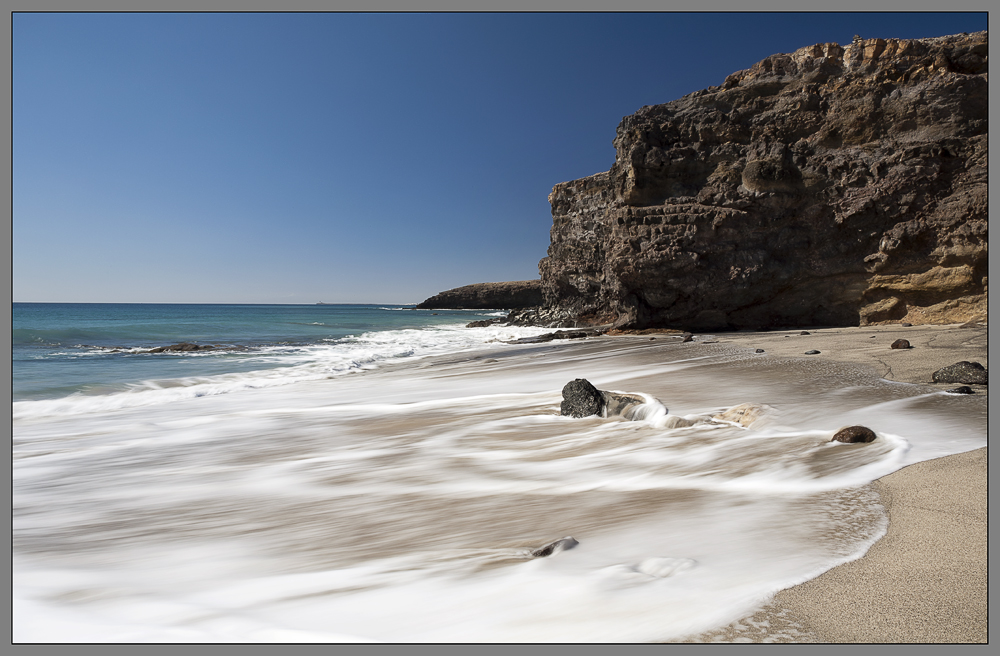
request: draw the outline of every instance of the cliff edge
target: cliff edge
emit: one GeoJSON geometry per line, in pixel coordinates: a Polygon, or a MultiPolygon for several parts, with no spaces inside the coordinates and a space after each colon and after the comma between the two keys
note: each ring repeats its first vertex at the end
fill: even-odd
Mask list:
{"type": "Polygon", "coordinates": [[[620,122],[615,139],[616,161],[609,171],[555,186],[549,198],[554,216],[548,255],[539,264],[545,306],[580,325],[613,323],[622,329],[662,326],[691,329],[760,328],[793,325],[853,325],[905,321],[915,324],[987,320],[987,32],[919,40],[857,39],[849,45],[821,44],[770,57],[712,87],[662,105],[647,106],[620,122]]]}

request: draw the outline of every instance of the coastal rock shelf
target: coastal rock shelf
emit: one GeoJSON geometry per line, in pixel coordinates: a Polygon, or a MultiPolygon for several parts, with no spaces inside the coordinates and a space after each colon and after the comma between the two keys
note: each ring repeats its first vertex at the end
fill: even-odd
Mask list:
{"type": "Polygon", "coordinates": [[[609,171],[556,185],[549,197],[553,218],[548,256],[540,262],[541,288],[548,311],[573,319],[566,326],[614,324],[618,329],[666,326],[698,331],[781,326],[956,323],[987,318],[987,32],[924,39],[857,39],[849,45],[819,44],[770,57],[712,87],[662,105],[647,106],[620,122],[614,142],[618,156],[609,171]]]}
{"type": "Polygon", "coordinates": [[[416,306],[417,309],[520,309],[541,305],[542,297],[539,280],[531,281],[516,281],[472,284],[442,292],[424,301],[416,306]]]}

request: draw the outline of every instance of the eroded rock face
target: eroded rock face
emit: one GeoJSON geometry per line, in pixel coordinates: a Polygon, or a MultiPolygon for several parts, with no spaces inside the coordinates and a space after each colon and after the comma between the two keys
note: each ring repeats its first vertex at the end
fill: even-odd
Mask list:
{"type": "Polygon", "coordinates": [[[514,309],[527,308],[541,305],[542,297],[539,280],[533,281],[516,281],[472,284],[442,292],[415,306],[419,309],[514,309]]]}
{"type": "Polygon", "coordinates": [[[556,185],[549,197],[553,216],[550,250],[539,266],[545,305],[581,325],[613,323],[620,328],[667,326],[699,331],[796,325],[858,325],[906,321],[913,323],[957,323],[986,318],[987,247],[987,32],[918,40],[860,39],[849,45],[821,44],[768,58],[715,86],[663,105],[647,106],[622,120],[615,139],[616,160],[610,171],[556,185]]]}

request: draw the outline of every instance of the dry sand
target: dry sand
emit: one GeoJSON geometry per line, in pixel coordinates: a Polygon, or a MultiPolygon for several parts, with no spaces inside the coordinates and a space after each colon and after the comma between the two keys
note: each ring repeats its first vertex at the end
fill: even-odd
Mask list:
{"type": "MultiPolygon", "coordinates": [[[[889,515],[889,532],[860,559],[835,568],[813,580],[781,592],[755,614],[720,630],[696,637],[696,641],[745,642],[908,643],[987,643],[987,447],[973,451],[914,464],[873,483],[889,515]]],[[[986,328],[951,326],[881,326],[861,328],[809,329],[809,336],[796,331],[719,334],[718,340],[763,349],[776,356],[795,356],[813,348],[822,352],[811,357],[874,365],[883,377],[894,381],[930,384],[932,371],[962,360],[977,361],[987,367],[986,328]],[[909,350],[891,350],[888,344],[902,337],[914,346],[909,350]]],[[[976,394],[987,394],[986,386],[975,386],[976,394]]],[[[945,390],[956,385],[933,385],[945,390]]]]}
{"type": "MultiPolygon", "coordinates": [[[[848,328],[804,329],[809,335],[802,335],[800,330],[746,333],[721,333],[712,337],[720,341],[748,347],[762,348],[770,355],[784,357],[809,357],[836,361],[871,365],[885,379],[900,382],[932,384],[931,376],[934,371],[963,360],[976,361],[988,368],[987,355],[987,331],[985,327],[967,328],[959,325],[943,326],[914,326],[886,325],[848,328]],[[911,349],[891,349],[890,344],[898,339],[906,339],[911,345],[911,349]],[[821,354],[810,356],[803,355],[810,350],[818,350],[821,354]]],[[[937,389],[949,389],[958,385],[937,385],[937,389]]],[[[976,387],[977,393],[986,393],[986,386],[976,387]]]]}

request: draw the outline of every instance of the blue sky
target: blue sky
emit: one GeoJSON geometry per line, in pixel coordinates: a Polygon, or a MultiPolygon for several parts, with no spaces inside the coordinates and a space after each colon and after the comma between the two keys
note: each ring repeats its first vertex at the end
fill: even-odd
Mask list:
{"type": "Polygon", "coordinates": [[[769,55],[821,42],[849,43],[853,36],[919,38],[987,29],[986,14],[674,14],[152,14],[18,14],[13,15],[13,300],[23,302],[223,302],[228,303],[417,302],[439,291],[475,282],[538,278],[537,262],[545,256],[551,219],[547,196],[554,184],[607,170],[615,160],[612,143],[619,120],[645,105],[664,103],[713,84],[769,55]]]}

